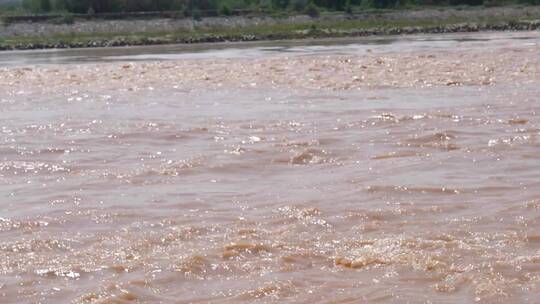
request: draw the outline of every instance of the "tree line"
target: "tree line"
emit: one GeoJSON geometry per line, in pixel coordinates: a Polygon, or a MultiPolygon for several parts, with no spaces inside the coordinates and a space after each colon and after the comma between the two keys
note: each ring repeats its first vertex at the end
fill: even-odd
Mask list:
{"type": "MultiPolygon", "coordinates": [[[[214,11],[218,14],[226,15],[235,10],[269,10],[282,11],[286,10],[302,12],[309,11],[314,15],[318,14],[318,9],[334,11],[350,11],[354,8],[397,8],[409,6],[454,5],[482,5],[486,1],[508,2],[513,0],[23,0],[23,8],[28,11],[36,13],[44,13],[54,11],[65,11],[71,13],[85,14],[131,12],[164,11],[184,11],[188,12],[205,11],[214,11]]],[[[515,0],[535,4],[540,4],[540,0],[515,0]]]]}

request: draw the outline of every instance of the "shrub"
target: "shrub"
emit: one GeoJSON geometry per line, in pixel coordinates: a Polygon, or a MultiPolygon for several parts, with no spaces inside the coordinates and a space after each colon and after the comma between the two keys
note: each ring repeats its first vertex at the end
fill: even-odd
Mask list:
{"type": "Polygon", "coordinates": [[[41,8],[41,3],[35,0],[23,0],[22,5],[24,9],[33,13],[35,13],[40,12],[41,8]]]}
{"type": "Polygon", "coordinates": [[[40,7],[41,11],[46,12],[52,11],[51,10],[51,2],[48,0],[40,0],[40,7]]]}
{"type": "Polygon", "coordinates": [[[272,5],[274,8],[278,8],[283,9],[288,7],[290,3],[290,1],[288,0],[272,0],[272,5]]]}
{"type": "Polygon", "coordinates": [[[176,19],[176,20],[180,19],[184,19],[186,17],[184,11],[185,10],[180,10],[182,11],[178,11],[174,12],[171,16],[171,19],[176,19]]]}
{"type": "Polygon", "coordinates": [[[194,9],[191,13],[192,18],[197,21],[201,21],[202,19],[202,14],[200,10],[198,9],[194,9]]]}
{"type": "Polygon", "coordinates": [[[61,24],[74,24],[75,20],[74,21],[74,16],[70,14],[65,14],[60,17],[56,18],[50,20],[51,23],[60,25],[61,24]]]}
{"type": "Polygon", "coordinates": [[[349,14],[352,14],[353,13],[352,4],[351,6],[351,1],[349,0],[347,0],[345,4],[345,12],[349,14]]]}
{"type": "Polygon", "coordinates": [[[307,1],[305,0],[293,0],[292,3],[292,9],[297,12],[301,12],[305,11],[307,3],[307,1]]]}
{"type": "Polygon", "coordinates": [[[333,10],[344,10],[346,0],[312,0],[318,7],[333,10]]]}
{"type": "Polygon", "coordinates": [[[483,0],[450,0],[449,3],[451,5],[470,5],[472,6],[481,5],[483,4],[483,0]]]}
{"type": "Polygon", "coordinates": [[[220,10],[220,13],[221,15],[230,16],[232,13],[231,9],[226,5],[223,5],[220,10]]]}
{"type": "Polygon", "coordinates": [[[182,14],[184,17],[188,17],[192,16],[192,13],[188,7],[184,7],[183,12],[182,10],[182,14]]]}
{"type": "MultiPolygon", "coordinates": [[[[372,7],[381,9],[386,8],[393,8],[397,5],[399,4],[399,0],[371,0],[370,3],[372,7]]],[[[460,1],[462,0],[458,0],[456,1],[460,1]]]]}
{"type": "Polygon", "coordinates": [[[311,17],[314,18],[318,18],[320,15],[320,11],[318,7],[313,3],[309,3],[306,7],[305,9],[305,13],[311,17]]]}

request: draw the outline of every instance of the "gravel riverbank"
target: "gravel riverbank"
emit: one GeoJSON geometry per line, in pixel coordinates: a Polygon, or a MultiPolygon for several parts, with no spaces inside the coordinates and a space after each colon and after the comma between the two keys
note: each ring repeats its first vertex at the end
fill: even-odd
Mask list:
{"type": "Polygon", "coordinates": [[[204,18],[200,20],[188,19],[163,19],[105,20],[76,20],[71,24],[56,24],[49,22],[19,23],[4,24],[0,26],[0,50],[121,46],[213,42],[314,38],[404,34],[471,32],[497,30],[536,30],[540,28],[540,7],[503,7],[483,8],[466,9],[434,9],[399,11],[392,11],[381,13],[329,14],[316,18],[303,15],[275,18],[267,16],[248,17],[244,16],[204,18]],[[291,29],[273,32],[272,27],[287,27],[291,29]],[[261,28],[268,28],[261,32],[261,28]]]}

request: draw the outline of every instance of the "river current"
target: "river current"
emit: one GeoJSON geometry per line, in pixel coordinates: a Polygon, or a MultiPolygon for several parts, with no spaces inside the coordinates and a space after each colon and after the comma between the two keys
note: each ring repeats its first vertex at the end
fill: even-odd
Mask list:
{"type": "Polygon", "coordinates": [[[269,51],[256,46],[191,53],[156,55],[160,48],[152,48],[152,54],[89,60],[61,59],[64,53],[55,53],[56,62],[42,53],[22,52],[0,54],[19,61],[0,67],[0,303],[519,303],[537,303],[540,293],[540,34],[535,32],[439,36],[426,36],[371,45],[361,40],[292,48],[302,51],[269,51]]]}

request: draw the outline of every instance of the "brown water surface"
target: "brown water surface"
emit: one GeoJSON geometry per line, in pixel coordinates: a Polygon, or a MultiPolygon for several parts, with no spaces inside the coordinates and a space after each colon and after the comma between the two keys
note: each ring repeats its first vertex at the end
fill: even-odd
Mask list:
{"type": "Polygon", "coordinates": [[[361,53],[285,53],[237,58],[191,58],[151,61],[0,67],[0,303],[538,303],[540,286],[540,34],[532,31],[519,40],[509,39],[517,34],[493,33],[478,48],[461,47],[379,50],[363,49],[361,53]]]}

